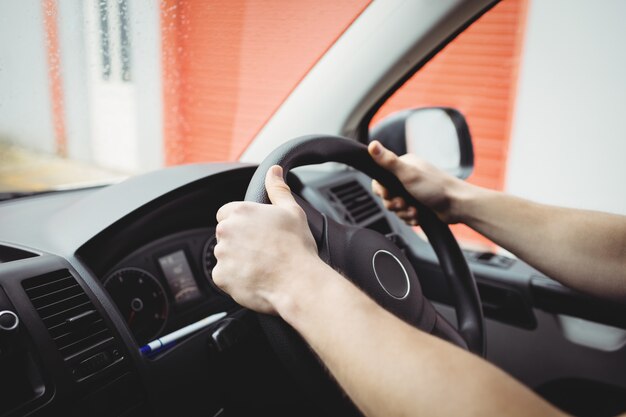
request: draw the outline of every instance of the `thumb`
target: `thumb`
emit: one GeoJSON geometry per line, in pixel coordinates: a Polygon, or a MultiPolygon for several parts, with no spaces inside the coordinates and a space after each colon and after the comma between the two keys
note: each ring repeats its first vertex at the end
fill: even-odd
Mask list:
{"type": "Polygon", "coordinates": [[[281,206],[294,204],[295,202],[290,189],[283,179],[283,171],[281,166],[274,165],[267,171],[265,179],[265,185],[270,201],[275,205],[281,206]]]}
{"type": "Polygon", "coordinates": [[[368,151],[370,155],[374,160],[377,164],[393,173],[398,177],[402,168],[402,162],[397,155],[393,152],[387,149],[378,141],[372,141],[368,146],[368,151]]]}

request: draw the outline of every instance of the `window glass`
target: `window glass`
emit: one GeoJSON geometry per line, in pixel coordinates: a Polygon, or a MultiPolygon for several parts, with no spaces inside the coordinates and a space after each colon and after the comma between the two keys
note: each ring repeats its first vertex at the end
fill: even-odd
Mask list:
{"type": "MultiPolygon", "coordinates": [[[[475,153],[475,169],[468,182],[492,189],[500,190],[543,203],[626,214],[626,198],[624,190],[626,144],[622,120],[626,110],[626,77],[622,74],[626,64],[626,49],[619,46],[620,40],[626,38],[626,28],[620,18],[626,14],[626,2],[604,2],[602,7],[583,1],[503,0],[459,36],[394,94],[374,117],[372,124],[397,110],[427,106],[449,106],[458,109],[466,116],[473,138],[475,153]]],[[[480,243],[489,243],[465,227],[456,227],[457,236],[480,243]]]]}
{"type": "Polygon", "coordinates": [[[248,0],[96,0],[74,1],[46,0],[0,1],[0,192],[31,191],[111,181],[164,166],[194,162],[235,160],[307,72],[361,12],[367,7],[369,0],[322,1],[248,0]]]}
{"type": "MultiPolygon", "coordinates": [[[[527,5],[525,0],[504,0],[489,11],[456,38],[391,96],[373,118],[372,125],[394,112],[408,108],[434,106],[446,106],[458,109],[467,119],[473,139],[475,158],[475,169],[468,181],[484,187],[501,190],[504,186],[511,119],[515,101],[515,92],[523,40],[527,5]]],[[[455,226],[457,235],[481,243],[489,243],[464,226],[455,226]]]]}

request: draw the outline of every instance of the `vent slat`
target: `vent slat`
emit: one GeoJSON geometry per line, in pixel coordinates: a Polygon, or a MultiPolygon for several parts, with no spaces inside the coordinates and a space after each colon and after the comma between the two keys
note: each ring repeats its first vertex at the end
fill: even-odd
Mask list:
{"type": "Polygon", "coordinates": [[[353,218],[361,218],[370,216],[374,214],[378,211],[378,208],[373,206],[360,206],[351,211],[351,214],[353,218]]]}
{"type": "Polygon", "coordinates": [[[80,304],[88,300],[87,296],[82,291],[79,287],[78,290],[74,289],[71,291],[65,291],[61,294],[57,294],[55,298],[49,297],[46,298],[46,303],[41,302],[39,303],[33,303],[39,314],[43,317],[47,317],[80,304]]]}
{"type": "Polygon", "coordinates": [[[375,203],[367,196],[359,196],[348,203],[343,205],[347,208],[351,211],[351,212],[359,209],[365,206],[368,207],[376,207],[376,203],[375,203]]]}
{"type": "Polygon", "coordinates": [[[40,316],[44,322],[48,327],[52,327],[64,322],[66,320],[83,312],[87,311],[91,308],[91,304],[88,299],[80,304],[79,304],[58,312],[54,314],[44,317],[40,313],[40,316]]]}
{"type": "Polygon", "coordinates": [[[72,275],[66,269],[23,281],[23,287],[44,324],[48,329],[51,336],[64,359],[98,345],[107,340],[112,339],[112,334],[100,314],[96,312],[92,303],[87,295],[72,275]],[[73,325],[66,323],[69,319],[91,310],[95,311],[81,323],[73,325]]]}
{"type": "Polygon", "coordinates": [[[358,188],[358,184],[354,181],[350,181],[345,183],[331,187],[331,191],[332,189],[334,193],[339,193],[344,190],[358,188]]]}
{"type": "Polygon", "coordinates": [[[379,211],[378,207],[370,207],[369,209],[365,210],[363,210],[357,214],[353,216],[355,220],[359,223],[374,216],[379,213],[379,211]]]}
{"type": "Polygon", "coordinates": [[[68,286],[74,282],[74,278],[70,276],[66,276],[57,280],[40,285],[31,288],[27,290],[27,293],[32,300],[37,298],[41,296],[55,291],[61,288],[68,286]]]}
{"type": "Polygon", "coordinates": [[[339,202],[346,212],[343,217],[355,224],[359,224],[364,222],[375,216],[382,211],[380,207],[364,187],[358,181],[350,181],[343,184],[331,187],[327,190],[332,200],[339,202]]]}
{"type": "Polygon", "coordinates": [[[334,192],[337,197],[341,200],[344,201],[348,201],[358,196],[361,196],[366,195],[365,190],[353,188],[352,188],[339,192],[334,192]]]}
{"type": "Polygon", "coordinates": [[[88,333],[86,328],[84,332],[73,332],[58,338],[55,342],[62,346],[61,353],[68,352],[68,354],[72,354],[84,349],[85,347],[89,347],[88,341],[94,338],[97,342],[101,335],[110,336],[109,329],[103,324],[99,326],[91,327],[88,333]]]}
{"type": "MultiPolygon", "coordinates": [[[[63,336],[71,333],[74,329],[69,325],[65,322],[59,324],[51,327],[49,329],[51,335],[55,341],[63,336]]],[[[85,323],[84,326],[93,326],[99,323],[105,324],[103,320],[98,318],[94,318],[94,320],[88,323],[85,323]]]]}
{"type": "Polygon", "coordinates": [[[104,330],[89,336],[74,343],[70,345],[61,347],[59,349],[64,359],[65,359],[76,354],[87,350],[106,341],[113,339],[109,330],[105,328],[104,330]]]}
{"type": "Polygon", "coordinates": [[[50,303],[49,299],[57,300],[65,296],[66,297],[72,294],[76,294],[81,292],[81,288],[75,282],[74,284],[68,285],[58,289],[52,290],[35,297],[29,294],[29,296],[34,305],[49,305],[50,303]]]}

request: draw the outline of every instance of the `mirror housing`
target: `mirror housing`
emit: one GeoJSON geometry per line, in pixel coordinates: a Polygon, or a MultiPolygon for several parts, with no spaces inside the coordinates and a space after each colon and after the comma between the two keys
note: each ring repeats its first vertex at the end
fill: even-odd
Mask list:
{"type": "Polygon", "coordinates": [[[466,179],[472,173],[474,165],[474,157],[473,146],[469,129],[465,117],[456,109],[445,107],[426,107],[401,111],[392,114],[375,125],[370,131],[370,141],[378,140],[386,147],[400,156],[410,152],[426,160],[437,167],[461,179],[466,179]]]}

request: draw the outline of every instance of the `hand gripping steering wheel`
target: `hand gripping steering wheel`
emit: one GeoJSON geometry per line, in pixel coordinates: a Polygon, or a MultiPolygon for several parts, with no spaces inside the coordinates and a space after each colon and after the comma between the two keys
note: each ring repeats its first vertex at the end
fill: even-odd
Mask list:
{"type": "MultiPolygon", "coordinates": [[[[408,259],[394,243],[380,233],[367,229],[338,223],[320,213],[304,200],[296,196],[297,201],[305,211],[310,229],[317,244],[320,258],[340,272],[384,308],[421,330],[437,336],[479,355],[484,355],[484,326],[481,305],[474,278],[458,245],[448,226],[439,219],[434,212],[414,199],[392,173],[379,166],[371,157],[364,145],[345,138],[323,135],[311,135],[294,139],[278,147],[259,165],[250,182],[245,197],[246,201],[270,204],[264,183],[266,172],[273,164],[282,166],[285,180],[291,168],[334,161],[346,164],[377,180],[394,195],[403,197],[408,204],[416,207],[419,213],[420,224],[436,254],[454,299],[458,325],[458,331],[438,314],[430,302],[423,296],[417,274],[408,259]]],[[[296,332],[285,322],[277,317],[259,314],[259,322],[273,349],[295,379],[314,397],[325,397],[326,401],[342,402],[316,357],[296,332]]]]}

